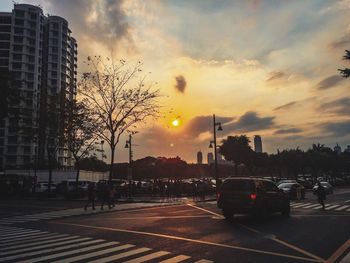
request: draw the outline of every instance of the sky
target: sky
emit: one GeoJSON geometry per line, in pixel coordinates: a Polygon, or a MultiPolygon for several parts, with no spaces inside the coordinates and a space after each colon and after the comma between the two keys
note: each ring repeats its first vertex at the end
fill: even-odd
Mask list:
{"type": "MultiPolygon", "coordinates": [[[[162,94],[162,105],[165,105],[164,117],[158,120],[150,120],[138,128],[138,132],[134,137],[134,159],[150,156],[180,157],[189,162],[195,162],[197,151],[201,150],[205,157],[209,150],[208,146],[213,137],[213,113],[222,124],[223,132],[217,132],[218,142],[230,135],[246,134],[253,140],[254,134],[262,137],[264,152],[275,153],[278,149],[297,148],[306,149],[314,143],[321,143],[333,148],[338,142],[343,148],[350,144],[350,79],[344,79],[339,75],[338,68],[350,67],[350,62],[342,60],[346,48],[350,50],[350,0],[328,1],[312,0],[308,1],[252,0],[242,1],[210,0],[119,0],[24,0],[20,2],[40,5],[46,14],[62,16],[67,19],[79,46],[78,66],[80,73],[84,71],[83,60],[89,55],[111,56],[129,61],[143,61],[145,70],[151,72],[150,81],[156,81],[162,94]],[[176,118],[180,124],[176,127],[171,124],[176,118]]],[[[125,136],[117,149],[116,162],[127,161],[128,153],[124,146],[125,136]]],[[[11,0],[1,0],[0,11],[11,11],[13,4],[11,0]]]]}

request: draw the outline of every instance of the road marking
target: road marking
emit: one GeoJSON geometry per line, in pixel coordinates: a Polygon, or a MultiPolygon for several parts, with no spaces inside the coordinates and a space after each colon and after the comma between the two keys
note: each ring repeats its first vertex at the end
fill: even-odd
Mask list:
{"type": "MultiPolygon", "coordinates": [[[[286,254],[255,249],[244,247],[239,246],[222,244],[208,241],[198,240],[180,237],[154,233],[148,232],[138,231],[123,229],[112,228],[87,225],[69,223],[59,222],[51,222],[49,223],[56,224],[72,226],[75,226],[94,229],[109,230],[107,231],[121,232],[153,236],[171,239],[185,241],[195,243],[215,246],[220,247],[229,248],[239,250],[252,252],[256,253],[276,256],[297,259],[306,261],[317,262],[324,262],[324,259],[315,259],[302,257],[286,254]]],[[[95,262],[101,262],[100,260],[95,262]]]]}
{"type": "Polygon", "coordinates": [[[92,240],[85,242],[80,243],[80,241],[91,239],[92,238],[82,238],[78,240],[74,240],[79,243],[75,243],[68,245],[60,247],[52,248],[31,252],[14,255],[5,257],[0,259],[5,261],[8,260],[12,260],[21,258],[26,257],[38,255],[46,253],[52,253],[57,251],[66,250],[94,243],[96,242],[96,240],[92,240]]]}
{"type": "Polygon", "coordinates": [[[350,261],[350,252],[348,252],[346,256],[342,257],[344,258],[338,263],[349,263],[350,261]]]}
{"type": "Polygon", "coordinates": [[[63,236],[68,236],[66,235],[59,235],[56,233],[49,233],[47,234],[39,235],[39,237],[37,236],[24,238],[16,239],[10,242],[7,241],[6,243],[0,244],[0,248],[1,247],[9,245],[24,243],[29,242],[32,240],[36,241],[37,240],[42,240],[55,238],[63,236]]]}
{"type": "Polygon", "coordinates": [[[105,219],[122,220],[136,220],[153,219],[173,219],[190,218],[211,218],[211,216],[205,215],[200,215],[196,216],[158,216],[140,217],[104,217],[104,221],[105,219]]]}
{"type": "Polygon", "coordinates": [[[301,207],[304,208],[310,208],[315,207],[320,205],[318,204],[313,204],[311,205],[301,207]]]}
{"type": "Polygon", "coordinates": [[[175,263],[183,261],[188,259],[191,257],[184,255],[180,255],[173,257],[169,259],[161,261],[160,263],[175,263]]]}
{"type": "MultiPolygon", "coordinates": [[[[21,263],[33,263],[41,261],[54,259],[56,258],[60,258],[77,253],[87,252],[92,250],[99,249],[114,245],[119,244],[119,242],[107,242],[109,243],[105,243],[89,246],[84,248],[80,248],[73,250],[71,250],[64,252],[53,254],[51,254],[47,256],[41,256],[37,258],[33,259],[25,260],[22,262],[18,262],[21,263]]],[[[100,239],[97,241],[102,242],[106,240],[104,240],[100,239]]],[[[64,262],[66,262],[65,259],[64,262]]]]}
{"type": "Polygon", "coordinates": [[[291,207],[296,208],[300,208],[304,206],[306,206],[311,204],[313,203],[303,203],[298,205],[294,205],[291,207]]]}
{"type": "Polygon", "coordinates": [[[202,259],[202,260],[197,261],[194,263],[213,263],[213,261],[207,260],[202,259]]]}
{"type": "Polygon", "coordinates": [[[155,259],[156,258],[162,257],[162,256],[170,254],[170,252],[164,251],[160,251],[158,252],[157,252],[143,256],[144,257],[140,257],[130,260],[123,262],[126,263],[141,263],[146,261],[155,259]]]}
{"type": "MultiPolygon", "coordinates": [[[[332,255],[328,258],[327,263],[330,263],[337,262],[337,261],[350,246],[350,239],[348,239],[345,243],[338,248],[332,255]]],[[[344,263],[346,262],[345,260],[344,263]]]]}
{"type": "Polygon", "coordinates": [[[42,232],[38,231],[33,231],[33,232],[22,234],[12,236],[3,238],[0,238],[0,241],[10,240],[20,238],[29,236],[33,236],[42,234],[42,232]]]}
{"type": "Polygon", "coordinates": [[[350,207],[350,205],[346,205],[342,206],[338,208],[335,209],[335,211],[340,211],[345,209],[349,207],[350,207]]]}
{"type": "Polygon", "coordinates": [[[332,205],[328,207],[326,207],[326,210],[329,210],[337,207],[340,205],[332,205]]]}
{"type": "MultiPolygon", "coordinates": [[[[77,236],[70,236],[61,238],[54,237],[56,238],[51,238],[51,240],[45,240],[43,241],[30,243],[26,242],[25,244],[17,245],[13,245],[5,248],[6,250],[17,249],[24,248],[28,247],[33,248],[33,246],[35,246],[43,244],[48,244],[55,243],[61,241],[69,240],[77,238],[77,236]]],[[[1,256],[1,252],[0,254],[1,256]]]]}
{"type": "Polygon", "coordinates": [[[22,231],[17,231],[13,233],[10,233],[2,234],[0,240],[6,239],[8,237],[20,235],[32,233],[40,232],[42,231],[36,230],[20,230],[22,231]]]}
{"type": "Polygon", "coordinates": [[[319,205],[315,207],[312,209],[316,209],[314,210],[322,208],[322,205],[319,205]]]}
{"type": "Polygon", "coordinates": [[[71,240],[68,240],[52,244],[52,243],[44,245],[38,246],[29,247],[10,251],[0,253],[0,256],[4,256],[26,252],[34,250],[41,250],[45,248],[56,247],[61,245],[65,245],[82,241],[91,240],[91,238],[83,238],[75,236],[73,238],[75,239],[71,240]]]}
{"type": "MultiPolygon", "coordinates": [[[[277,238],[274,236],[270,237],[268,237],[272,240],[283,245],[310,257],[321,262],[325,262],[325,260],[307,251],[295,246],[277,238]]],[[[257,230],[240,223],[235,223],[253,232],[261,234],[265,236],[269,236],[257,230]]],[[[197,208],[203,211],[207,211],[207,212],[218,216],[220,215],[209,210],[205,209],[193,205],[189,205],[195,208],[197,208]]]]}
{"type": "Polygon", "coordinates": [[[96,260],[88,262],[91,263],[102,263],[109,262],[126,257],[134,255],[148,251],[152,250],[149,248],[139,248],[137,249],[122,253],[108,257],[104,258],[100,258],[96,260]]]}

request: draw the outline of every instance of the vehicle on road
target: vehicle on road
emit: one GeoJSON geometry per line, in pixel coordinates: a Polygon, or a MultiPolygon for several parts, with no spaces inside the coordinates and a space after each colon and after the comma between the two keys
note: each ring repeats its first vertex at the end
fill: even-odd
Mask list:
{"type": "Polygon", "coordinates": [[[277,186],[281,185],[279,184],[288,183],[297,183],[297,181],[296,180],[288,179],[284,179],[286,180],[281,180],[276,183],[277,186]]]}
{"type": "MultiPolygon", "coordinates": [[[[326,194],[333,194],[334,190],[333,192],[333,187],[330,183],[326,182],[320,182],[323,187],[324,187],[326,194]]],[[[313,188],[313,193],[315,196],[318,188],[318,184],[315,184],[313,188]]]]}
{"type": "Polygon", "coordinates": [[[228,220],[232,219],[234,214],[242,214],[240,213],[248,214],[259,217],[266,217],[268,213],[280,212],[285,216],[289,216],[290,212],[290,205],[288,196],[276,186],[274,182],[265,179],[245,177],[230,178],[225,180],[222,184],[218,192],[217,203],[218,208],[222,209],[224,217],[228,220]]]}
{"type": "Polygon", "coordinates": [[[300,200],[305,198],[305,189],[301,184],[297,183],[283,183],[278,185],[278,188],[282,190],[291,200],[300,200]]]}
{"type": "MultiPolygon", "coordinates": [[[[44,181],[41,181],[36,183],[36,190],[35,188],[36,193],[47,193],[48,191],[48,189],[49,183],[44,181]]],[[[55,192],[57,187],[58,186],[54,183],[51,183],[51,192],[55,192]]]]}

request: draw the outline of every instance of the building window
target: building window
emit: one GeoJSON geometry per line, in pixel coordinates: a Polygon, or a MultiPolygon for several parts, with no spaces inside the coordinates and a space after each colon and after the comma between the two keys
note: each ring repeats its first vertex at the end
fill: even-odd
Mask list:
{"type": "Polygon", "coordinates": [[[13,48],[14,51],[17,52],[22,52],[23,46],[19,45],[14,45],[13,48]]]}
{"type": "Polygon", "coordinates": [[[52,68],[53,69],[57,69],[58,64],[57,63],[53,63],[51,64],[52,68]]]}
{"type": "Polygon", "coordinates": [[[15,10],[15,16],[18,17],[24,17],[25,13],[25,11],[21,10],[15,10]]]}
{"type": "Polygon", "coordinates": [[[8,57],[9,55],[9,51],[7,50],[0,50],[0,57],[8,57]]]}
{"type": "Polygon", "coordinates": [[[19,28],[15,27],[14,29],[14,33],[17,34],[23,34],[24,32],[23,28],[19,28]]]}
{"type": "Polygon", "coordinates": [[[7,146],[7,152],[10,153],[16,153],[17,151],[17,147],[15,146],[7,146]]]}
{"type": "Polygon", "coordinates": [[[22,66],[22,64],[20,63],[12,63],[12,68],[16,70],[21,70],[22,66]]]}
{"type": "Polygon", "coordinates": [[[52,33],[53,36],[58,37],[58,31],[57,30],[53,30],[52,33]]]}
{"type": "Polygon", "coordinates": [[[0,33],[0,40],[10,40],[10,34],[4,33],[0,33]]]}
{"type": "Polygon", "coordinates": [[[11,16],[3,16],[1,17],[0,18],[0,24],[11,24],[12,23],[11,18],[11,16]]]}
{"type": "Polygon", "coordinates": [[[0,49],[9,49],[10,47],[10,43],[8,42],[0,42],[0,49]]]}
{"type": "Polygon", "coordinates": [[[15,19],[15,25],[22,26],[24,26],[24,20],[22,19],[15,19]]]}
{"type": "Polygon", "coordinates": [[[14,41],[15,43],[19,43],[19,44],[23,43],[23,37],[19,36],[14,36],[14,41]]]}
{"type": "Polygon", "coordinates": [[[0,32],[11,32],[11,26],[9,25],[0,25],[0,32]]]}

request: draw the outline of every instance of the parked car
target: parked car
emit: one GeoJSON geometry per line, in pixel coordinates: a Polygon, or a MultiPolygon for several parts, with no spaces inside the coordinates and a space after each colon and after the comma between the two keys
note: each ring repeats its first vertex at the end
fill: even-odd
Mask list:
{"type": "Polygon", "coordinates": [[[278,181],[276,185],[279,186],[280,184],[287,183],[297,183],[297,181],[296,180],[288,179],[284,179],[286,180],[282,180],[278,181]]]}
{"type": "MultiPolygon", "coordinates": [[[[324,187],[326,194],[333,194],[333,187],[330,183],[326,182],[320,182],[323,187],[324,187]]],[[[315,195],[318,188],[318,183],[316,183],[313,188],[313,192],[315,195]]]]}
{"type": "MultiPolygon", "coordinates": [[[[48,188],[49,184],[48,182],[41,181],[36,183],[36,187],[35,189],[36,193],[44,193],[48,192],[48,188]]],[[[55,192],[57,187],[58,186],[54,183],[51,183],[51,192],[55,192]]]]}
{"type": "Polygon", "coordinates": [[[297,183],[283,183],[278,185],[278,188],[282,190],[291,200],[296,199],[298,200],[306,198],[305,197],[305,189],[301,184],[297,183]]]}
{"type": "Polygon", "coordinates": [[[218,192],[217,205],[222,210],[224,217],[228,220],[232,219],[233,215],[238,213],[251,214],[251,215],[265,217],[267,213],[276,212],[280,212],[285,216],[289,216],[290,212],[290,206],[289,199],[286,194],[277,187],[273,181],[257,178],[241,177],[239,178],[230,178],[225,180],[222,184],[218,192]]]}

